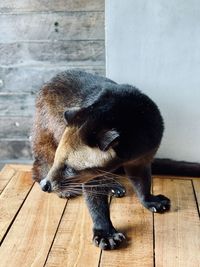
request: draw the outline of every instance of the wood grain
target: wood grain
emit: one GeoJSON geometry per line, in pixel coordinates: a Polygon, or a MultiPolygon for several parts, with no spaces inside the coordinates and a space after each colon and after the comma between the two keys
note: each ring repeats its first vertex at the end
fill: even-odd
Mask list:
{"type": "Polygon", "coordinates": [[[62,13],[56,13],[52,15],[51,13],[33,13],[30,17],[30,14],[24,14],[20,15],[16,14],[8,15],[1,15],[0,18],[1,31],[0,32],[0,38],[1,42],[8,43],[17,41],[52,40],[89,40],[104,39],[104,12],[64,12],[62,13]],[[39,27],[40,24],[43,27],[39,27]]]}
{"type": "Polygon", "coordinates": [[[97,267],[99,262],[100,250],[93,245],[91,241],[92,239],[92,224],[86,206],[84,202],[83,197],[78,198],[69,200],[68,204],[63,217],[54,242],[52,247],[47,261],[45,267],[61,267],[65,266],[70,267],[76,266],[81,267],[89,266],[87,267],[97,267]]]}
{"type": "MultiPolygon", "coordinates": [[[[0,68],[0,77],[2,85],[0,87],[0,92],[9,93],[33,93],[37,92],[42,85],[49,80],[54,76],[60,72],[65,71],[72,68],[81,69],[93,73],[97,73],[101,75],[105,75],[105,68],[104,64],[102,65],[98,65],[98,62],[93,64],[92,63],[88,64],[84,64],[84,62],[74,62],[71,64],[67,64],[67,61],[64,65],[59,63],[55,64],[49,64],[40,66],[36,65],[27,65],[18,67],[0,68]]],[[[23,113],[23,116],[28,116],[22,109],[19,114],[15,112],[15,116],[19,116],[23,113]]],[[[7,100],[14,105],[14,101],[11,95],[7,100]]],[[[30,108],[29,110],[29,114],[32,114],[30,108]]],[[[3,114],[5,116],[6,112],[5,110],[3,114]]],[[[12,112],[8,114],[13,114],[12,112]]],[[[25,100],[25,104],[27,103],[25,100]]],[[[1,116],[1,111],[0,114],[1,116]]]]}
{"type": "Polygon", "coordinates": [[[32,159],[32,154],[31,150],[30,141],[27,139],[18,140],[6,139],[0,139],[0,152],[1,150],[0,156],[0,160],[8,160],[13,159],[11,160],[19,159],[17,160],[21,159],[21,161],[25,160],[29,160],[32,159]]]}
{"type": "Polygon", "coordinates": [[[83,41],[65,41],[43,42],[26,42],[20,43],[18,42],[2,44],[0,42],[0,51],[1,55],[0,60],[0,65],[9,66],[13,64],[15,65],[34,64],[50,64],[59,62],[59,64],[63,63],[64,64],[76,62],[81,62],[87,65],[93,62],[99,62],[99,64],[103,65],[105,60],[104,42],[103,40],[95,41],[83,41]]]}
{"type": "Polygon", "coordinates": [[[52,242],[59,222],[64,208],[67,200],[60,199],[54,194],[49,194],[42,192],[38,185],[35,184],[27,199],[19,213],[16,219],[14,224],[7,235],[1,247],[0,253],[1,263],[1,267],[13,266],[18,267],[31,267],[29,266],[36,267],[43,266],[48,252],[52,242]]]}
{"type": "Polygon", "coordinates": [[[1,193],[10,180],[14,175],[16,172],[17,171],[10,166],[8,165],[5,165],[1,171],[0,176],[0,195],[1,193]]]}
{"type": "Polygon", "coordinates": [[[30,178],[30,173],[28,172],[17,172],[13,177],[0,196],[0,207],[1,205],[0,214],[0,243],[6,232],[13,220],[16,214],[20,208],[33,183],[33,182],[30,178]]]}
{"type": "Polygon", "coordinates": [[[195,193],[196,194],[196,198],[199,211],[200,211],[200,179],[194,179],[193,181],[195,193]]]}
{"type": "Polygon", "coordinates": [[[9,164],[9,167],[14,169],[15,171],[26,172],[31,172],[32,168],[32,165],[28,164],[9,164]]]}
{"type": "Polygon", "coordinates": [[[6,1],[0,1],[0,23],[1,27],[0,36],[0,91],[4,96],[0,95],[0,151],[1,149],[0,161],[5,161],[11,159],[31,159],[30,144],[28,140],[31,121],[34,111],[34,107],[33,102],[35,98],[29,94],[37,92],[42,85],[58,73],[70,68],[80,68],[90,72],[105,75],[104,14],[105,5],[104,0],[59,0],[55,1],[51,0],[46,1],[32,0],[10,0],[6,1]],[[17,93],[27,93],[30,95],[18,96],[14,95],[17,93]],[[12,95],[6,94],[5,93],[15,93],[12,95]],[[18,121],[21,116],[23,120],[18,121]]]}
{"type": "Polygon", "coordinates": [[[8,94],[4,93],[6,94],[0,94],[0,116],[15,116],[17,113],[17,116],[32,116],[34,112],[34,104],[35,98],[33,95],[29,94],[8,94]]]}
{"type": "MultiPolygon", "coordinates": [[[[55,195],[42,192],[36,183],[26,198],[27,193],[32,186],[31,173],[31,165],[20,165],[12,164],[4,167],[0,174],[0,189],[2,183],[4,188],[0,196],[0,236],[6,235],[1,245],[0,251],[1,267],[13,266],[18,267],[38,267],[42,266],[55,267],[63,266],[94,267],[116,267],[127,266],[141,267],[145,266],[154,267],[153,250],[154,243],[153,232],[153,216],[148,210],[144,209],[133,194],[130,185],[125,184],[128,191],[127,196],[121,199],[112,198],[111,207],[111,215],[114,226],[120,231],[124,232],[129,240],[118,250],[102,252],[92,244],[92,223],[82,196],[68,201],[59,198],[55,195]]],[[[192,185],[193,181],[197,200],[199,200],[199,178],[190,180],[173,177],[173,179],[155,178],[153,190],[155,194],[164,194],[170,198],[172,202],[171,211],[165,214],[154,214],[155,250],[155,267],[199,266],[200,232],[198,212],[192,185]]]]}
{"type": "Polygon", "coordinates": [[[118,230],[124,233],[127,237],[128,241],[125,246],[118,250],[114,251],[103,251],[100,264],[101,267],[119,267],[124,266],[128,267],[137,266],[148,267],[153,266],[153,224],[152,215],[149,211],[142,207],[135,195],[132,194],[132,189],[129,184],[128,189],[127,196],[121,199],[113,198],[111,204],[111,216],[114,226],[118,230]]]}
{"type": "MultiPolygon", "coordinates": [[[[25,159],[27,160],[23,159],[24,160],[16,159],[13,160],[11,159],[7,160],[0,160],[0,173],[1,175],[1,170],[7,165],[11,166],[12,167],[11,165],[17,165],[22,164],[23,168],[24,167],[26,166],[24,165],[29,165],[33,164],[33,159],[25,159]]],[[[27,169],[29,168],[25,168],[24,171],[28,171],[30,171],[31,169],[31,168],[30,166],[29,170],[27,169]]],[[[14,169],[15,171],[15,168],[14,169]]]]}
{"type": "Polygon", "coordinates": [[[200,230],[199,219],[192,187],[191,181],[183,180],[155,179],[154,184],[154,190],[155,194],[164,194],[170,198],[172,203],[171,211],[164,214],[155,214],[155,263],[157,267],[165,266],[170,267],[185,266],[183,267],[200,266],[200,258],[198,257],[200,249],[200,230]]]}
{"type": "Polygon", "coordinates": [[[18,12],[31,12],[52,11],[103,11],[104,9],[104,0],[56,0],[58,1],[50,0],[46,1],[34,0],[35,1],[27,0],[22,0],[18,1],[14,0],[11,0],[7,1],[0,1],[0,12],[3,13],[3,12],[7,13],[13,12],[11,13],[18,12]]]}
{"type": "Polygon", "coordinates": [[[0,138],[5,138],[14,139],[23,138],[21,139],[29,138],[33,122],[33,118],[31,117],[23,117],[23,118],[19,116],[11,117],[13,116],[7,116],[3,117],[0,117],[0,138]]]}

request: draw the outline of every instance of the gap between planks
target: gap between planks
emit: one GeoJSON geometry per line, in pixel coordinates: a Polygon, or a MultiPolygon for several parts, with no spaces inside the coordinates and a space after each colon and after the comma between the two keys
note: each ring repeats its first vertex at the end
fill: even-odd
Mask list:
{"type": "MultiPolygon", "coordinates": [[[[103,267],[120,266],[154,266],[153,251],[153,225],[152,214],[141,206],[137,199],[130,193],[130,187],[128,187],[128,196],[121,199],[113,199],[111,203],[111,216],[115,227],[120,230],[125,232],[128,238],[127,244],[119,250],[113,251],[101,251],[92,245],[91,241],[92,235],[92,224],[85,204],[82,197],[70,200],[66,207],[66,201],[60,199],[56,196],[42,193],[38,185],[34,185],[25,202],[15,219],[14,223],[5,237],[0,253],[0,258],[4,259],[2,266],[34,266],[39,267],[44,265],[49,267],[62,266],[92,266],[99,266],[103,267]],[[12,253],[12,259],[9,258],[12,253]]],[[[160,193],[165,194],[171,198],[173,206],[170,212],[165,214],[155,214],[155,264],[159,267],[194,266],[186,264],[199,264],[197,257],[199,249],[197,241],[200,237],[199,232],[199,223],[194,194],[190,180],[170,179],[155,179],[154,191],[160,193]],[[188,242],[191,247],[187,250],[188,242]]],[[[199,201],[200,184],[200,180],[194,179],[194,187],[197,201],[199,201]]],[[[10,191],[8,189],[14,182],[15,174],[13,177],[11,172],[12,177],[4,190],[10,191]]],[[[12,165],[11,169],[16,171],[20,170],[20,166],[12,165]]],[[[11,195],[6,195],[12,200],[11,195]]],[[[21,168],[27,170],[25,166],[21,168]]],[[[6,191],[3,191],[4,197],[6,191]]]]}
{"type": "Polygon", "coordinates": [[[34,185],[26,200],[24,204],[20,210],[12,226],[6,236],[1,246],[0,254],[0,258],[4,260],[1,263],[1,267],[13,266],[17,267],[26,266],[37,266],[35,267],[43,266],[47,255],[50,248],[64,208],[65,206],[66,200],[60,199],[54,194],[46,194],[39,188],[38,184],[34,184],[34,185]],[[12,255],[12,258],[9,256],[12,255]]]}
{"type": "Polygon", "coordinates": [[[153,266],[153,225],[152,214],[141,205],[133,192],[131,185],[128,183],[126,183],[127,192],[127,196],[121,199],[116,198],[112,198],[111,207],[111,218],[116,229],[126,234],[127,242],[120,249],[113,251],[103,251],[100,263],[100,267],[119,267],[123,266],[130,267],[135,266],[146,267],[153,266]]]}
{"type": "Polygon", "coordinates": [[[1,211],[0,212],[1,213],[0,220],[0,245],[3,243],[4,239],[9,231],[9,230],[18,214],[26,199],[33,185],[33,181],[30,178],[30,173],[28,172],[16,172],[11,179],[8,184],[2,192],[0,196],[1,211]]]}
{"type": "Polygon", "coordinates": [[[3,169],[1,170],[0,177],[0,195],[1,193],[7,185],[12,178],[13,176],[16,172],[16,170],[12,168],[8,165],[5,165],[3,169]]]}
{"type": "Polygon", "coordinates": [[[200,218],[200,179],[196,179],[191,181],[192,182],[193,190],[195,198],[198,211],[199,215],[200,218]]]}
{"type": "MultiPolygon", "coordinates": [[[[154,179],[154,194],[159,194],[161,193],[167,196],[171,199],[171,208],[170,212],[162,214],[154,214],[155,242],[155,267],[175,267],[179,266],[190,267],[195,267],[200,266],[200,258],[198,257],[200,249],[200,227],[197,207],[191,181],[190,180],[170,179],[154,179]]],[[[198,183],[198,191],[200,185],[198,183]]]]}

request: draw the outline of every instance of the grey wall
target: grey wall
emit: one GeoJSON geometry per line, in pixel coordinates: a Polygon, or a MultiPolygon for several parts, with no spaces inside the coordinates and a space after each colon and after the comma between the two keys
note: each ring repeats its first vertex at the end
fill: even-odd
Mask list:
{"type": "Polygon", "coordinates": [[[107,76],[119,82],[128,83],[135,85],[152,97],[158,104],[164,117],[166,129],[164,138],[158,156],[163,157],[169,157],[174,159],[200,162],[200,2],[196,0],[185,1],[183,0],[171,0],[167,1],[163,0],[154,1],[144,0],[111,0],[106,2],[106,46],[107,76]]]}
{"type": "Polygon", "coordinates": [[[76,67],[85,69],[89,71],[104,74],[105,70],[104,41],[104,0],[59,0],[55,1],[51,0],[36,0],[32,1],[22,0],[8,0],[6,1],[0,1],[0,160],[19,159],[23,160],[31,158],[31,154],[29,140],[30,131],[34,109],[34,103],[35,93],[44,82],[60,71],[76,67]]]}

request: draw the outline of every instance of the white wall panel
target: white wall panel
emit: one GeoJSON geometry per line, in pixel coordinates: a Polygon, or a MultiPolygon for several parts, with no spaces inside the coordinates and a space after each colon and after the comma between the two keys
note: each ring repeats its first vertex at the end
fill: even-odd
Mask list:
{"type": "Polygon", "coordinates": [[[161,147],[158,153],[158,157],[168,157],[174,159],[200,162],[200,2],[196,0],[185,1],[183,0],[159,0],[155,1],[147,0],[110,0],[106,2],[106,44],[107,76],[120,83],[129,83],[135,85],[150,96],[159,106],[165,121],[165,133],[161,147]]]}

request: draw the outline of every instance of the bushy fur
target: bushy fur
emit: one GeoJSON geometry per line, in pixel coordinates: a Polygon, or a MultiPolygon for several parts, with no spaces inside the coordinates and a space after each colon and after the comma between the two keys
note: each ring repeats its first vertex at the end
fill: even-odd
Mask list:
{"type": "Polygon", "coordinates": [[[86,144],[92,147],[98,147],[101,136],[105,130],[114,129],[119,133],[119,138],[117,143],[113,149],[115,150],[118,158],[122,161],[133,159],[152,150],[156,150],[160,143],[163,132],[163,121],[159,111],[155,103],[147,96],[134,87],[129,85],[124,84],[120,85],[106,78],[88,73],[78,70],[69,70],[58,75],[42,87],[37,96],[36,101],[36,112],[35,121],[33,129],[33,139],[32,144],[35,161],[33,169],[33,178],[38,181],[45,177],[53,163],[55,152],[62,135],[66,127],[66,122],[64,119],[64,112],[67,122],[67,126],[74,125],[82,128],[80,132],[80,136],[86,144]]]}

